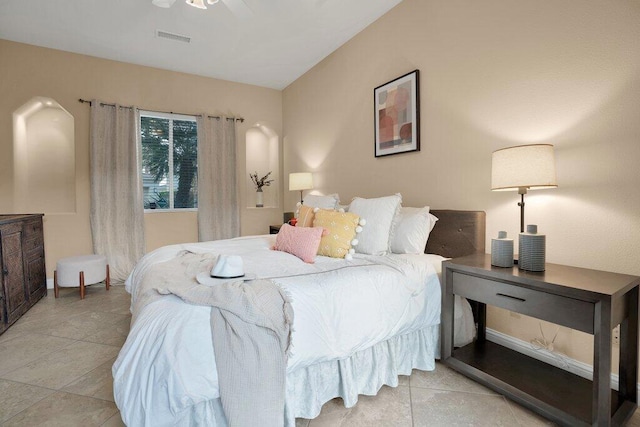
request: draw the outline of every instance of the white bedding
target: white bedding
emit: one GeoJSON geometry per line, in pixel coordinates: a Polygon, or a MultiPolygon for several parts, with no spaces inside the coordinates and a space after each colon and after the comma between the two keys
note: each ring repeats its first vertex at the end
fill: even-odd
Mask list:
{"type": "MultiPolygon", "coordinates": [[[[382,257],[358,255],[351,261],[317,256],[316,264],[306,264],[290,254],[269,250],[276,236],[254,236],[243,238],[194,244],[168,246],[150,253],[143,258],[126,282],[126,288],[132,295],[132,307],[136,307],[140,279],[154,264],[169,260],[181,250],[242,255],[246,273],[254,274],[259,278],[270,278],[290,293],[294,310],[293,352],[288,361],[288,373],[322,362],[345,358],[395,336],[407,334],[440,323],[440,283],[434,265],[438,267],[443,258],[432,255],[390,255],[382,257]]],[[[219,393],[209,320],[210,308],[186,304],[176,297],[168,296],[143,308],[134,309],[131,331],[113,367],[115,399],[126,425],[173,425],[190,407],[219,398],[219,393]]]]}

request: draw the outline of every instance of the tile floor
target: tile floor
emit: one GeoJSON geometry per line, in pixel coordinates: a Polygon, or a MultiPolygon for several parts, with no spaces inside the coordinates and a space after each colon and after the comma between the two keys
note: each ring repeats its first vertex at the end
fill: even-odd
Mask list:
{"type": "MultiPolygon", "coordinates": [[[[86,300],[80,300],[76,289],[61,289],[60,298],[54,299],[52,291],[0,337],[0,426],[62,426],[123,426],[119,412],[113,401],[111,367],[127,335],[130,320],[128,295],[122,286],[115,286],[108,292],[101,286],[88,287],[86,300]]],[[[384,387],[376,397],[361,396],[357,405],[349,409],[344,408],[340,399],[335,399],[325,404],[319,417],[312,420],[297,419],[297,427],[348,426],[513,426],[544,426],[553,424],[438,363],[435,372],[414,371],[412,375],[401,377],[397,388],[384,387]]],[[[640,416],[637,412],[628,425],[640,427],[640,416]]]]}

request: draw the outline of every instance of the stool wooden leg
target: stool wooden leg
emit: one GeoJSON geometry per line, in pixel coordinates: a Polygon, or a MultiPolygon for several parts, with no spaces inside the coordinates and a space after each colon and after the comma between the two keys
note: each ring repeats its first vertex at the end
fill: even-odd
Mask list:
{"type": "Polygon", "coordinates": [[[105,278],[106,290],[108,291],[110,287],[110,275],[109,266],[107,263],[106,268],[106,280],[105,278]]]}
{"type": "Polygon", "coordinates": [[[81,270],[79,274],[80,288],[80,293],[81,299],[84,299],[85,297],[85,289],[84,272],[82,271],[81,270]]]}
{"type": "Polygon", "coordinates": [[[57,270],[54,270],[54,294],[55,298],[58,298],[59,296],[59,289],[57,279],[57,270]]]}

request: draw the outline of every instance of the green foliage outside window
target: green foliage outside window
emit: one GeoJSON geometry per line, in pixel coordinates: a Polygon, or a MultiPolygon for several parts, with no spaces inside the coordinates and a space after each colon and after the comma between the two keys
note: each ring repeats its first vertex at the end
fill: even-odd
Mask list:
{"type": "Polygon", "coordinates": [[[195,120],[182,120],[142,115],[141,120],[142,165],[144,196],[144,204],[146,209],[170,209],[197,208],[197,125],[195,120]]]}

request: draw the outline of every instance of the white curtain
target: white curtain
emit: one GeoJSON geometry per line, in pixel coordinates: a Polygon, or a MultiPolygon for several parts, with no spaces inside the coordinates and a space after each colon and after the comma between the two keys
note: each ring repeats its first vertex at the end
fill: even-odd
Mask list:
{"type": "Polygon", "coordinates": [[[92,99],[91,108],[90,152],[91,204],[90,218],[94,252],[107,256],[111,277],[115,280],[124,281],[144,252],[144,216],[140,167],[139,130],[139,114],[136,108],[108,105],[92,99]]]}
{"type": "Polygon", "coordinates": [[[216,118],[204,115],[197,118],[198,126],[198,232],[200,241],[205,241],[230,238],[239,236],[240,232],[239,205],[236,173],[237,169],[236,160],[236,128],[235,119],[222,117],[216,118]]]}

